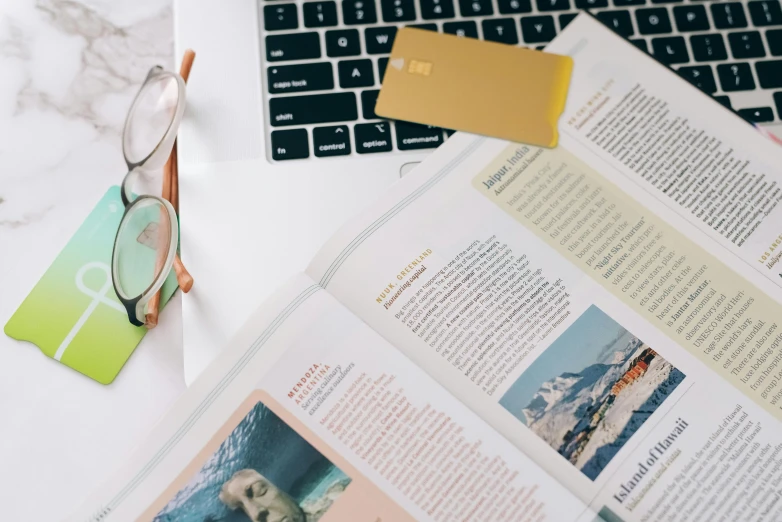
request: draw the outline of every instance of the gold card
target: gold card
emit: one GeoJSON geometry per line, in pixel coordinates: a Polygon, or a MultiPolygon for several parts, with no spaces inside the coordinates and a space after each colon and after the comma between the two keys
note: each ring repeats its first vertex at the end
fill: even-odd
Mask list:
{"type": "Polygon", "coordinates": [[[570,57],[412,28],[403,28],[397,33],[375,109],[376,113],[384,117],[474,133],[545,147],[554,147],[558,141],[557,122],[564,109],[573,63],[570,57]]]}

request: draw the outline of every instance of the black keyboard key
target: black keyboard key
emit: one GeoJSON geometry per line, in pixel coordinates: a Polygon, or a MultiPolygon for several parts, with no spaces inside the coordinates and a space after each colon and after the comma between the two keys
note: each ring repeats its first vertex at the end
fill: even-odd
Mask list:
{"type": "Polygon", "coordinates": [[[726,94],[721,96],[714,96],[713,98],[724,106],[729,109],[733,109],[729,98],[726,94]]]}
{"type": "Polygon", "coordinates": [[[734,58],[738,59],[755,58],[765,57],[765,50],[759,31],[748,31],[746,32],[736,32],[728,34],[728,38],[732,53],[734,58]]]}
{"type": "Polygon", "coordinates": [[[459,0],[460,12],[462,16],[485,16],[494,14],[491,0],[459,0]]]}
{"type": "Polygon", "coordinates": [[[543,43],[551,41],[556,35],[554,20],[552,16],[529,16],[521,18],[521,27],[522,33],[525,43],[543,43]]]}
{"type": "Polygon", "coordinates": [[[330,63],[307,63],[309,64],[278,66],[272,66],[267,69],[268,91],[273,94],[288,93],[322,90],[328,90],[334,87],[332,67],[330,63]]]}
{"type": "Polygon", "coordinates": [[[755,63],[756,70],[759,83],[762,88],[782,88],[782,60],[773,60],[769,61],[759,61],[755,63]]]}
{"type": "Polygon", "coordinates": [[[387,58],[379,58],[378,61],[378,74],[379,82],[382,83],[383,79],[389,59],[387,58]]]}
{"type": "Polygon", "coordinates": [[[354,128],[356,147],[356,151],[360,154],[383,152],[387,152],[392,150],[390,124],[386,121],[362,124],[356,124],[354,128]]]}
{"type": "Polygon", "coordinates": [[[420,6],[422,18],[426,20],[439,19],[453,18],[455,15],[453,0],[420,0],[419,4],[420,6]]]}
{"type": "Polygon", "coordinates": [[[528,13],[532,11],[531,0],[498,0],[498,9],[501,14],[513,14],[528,13]]]}
{"type": "Polygon", "coordinates": [[[536,0],[536,4],[540,12],[557,11],[570,9],[570,0],[536,0]]]}
{"type": "Polygon", "coordinates": [[[298,28],[298,21],[296,4],[275,4],[264,5],[263,13],[264,21],[264,27],[267,31],[284,30],[294,29],[298,28]]]}
{"type": "Polygon", "coordinates": [[[325,36],[327,56],[332,57],[342,57],[359,55],[361,51],[358,29],[347,29],[345,30],[336,30],[326,31],[325,36]]]}
{"type": "Polygon", "coordinates": [[[306,129],[292,129],[290,130],[277,130],[271,132],[272,156],[274,160],[280,160],[301,159],[309,157],[309,151],[308,134],[306,129]]]}
{"type": "Polygon", "coordinates": [[[756,123],[773,122],[774,120],[774,115],[771,107],[759,107],[755,108],[738,109],[738,114],[748,121],[756,123]]]}
{"type": "Polygon", "coordinates": [[[683,67],[679,68],[677,72],[684,78],[697,87],[709,94],[712,94],[717,91],[717,87],[711,67],[707,65],[697,66],[683,67]]]}
{"type": "Polygon", "coordinates": [[[679,36],[671,37],[656,38],[652,39],[652,43],[653,55],[664,64],[669,64],[685,63],[689,61],[689,57],[684,38],[679,36]]]}
{"type": "Polygon", "coordinates": [[[373,65],[371,59],[361,59],[357,60],[347,60],[338,62],[338,74],[340,87],[345,88],[369,87],[374,85],[373,65]]]}
{"type": "Polygon", "coordinates": [[[364,119],[376,119],[380,117],[375,112],[375,107],[378,95],[379,95],[379,90],[366,90],[361,93],[362,115],[364,119]]]}
{"type": "Polygon", "coordinates": [[[416,20],[416,14],[414,2],[413,0],[381,0],[381,8],[384,22],[404,22],[416,20]]]}
{"type": "Polygon", "coordinates": [[[646,0],[614,0],[614,5],[617,7],[635,6],[644,5],[646,4],[646,0]]]}
{"type": "Polygon", "coordinates": [[[674,17],[676,21],[676,25],[678,30],[683,32],[688,31],[701,31],[710,29],[710,25],[704,5],[686,5],[684,6],[674,6],[673,11],[674,17]]]}
{"type": "Polygon", "coordinates": [[[316,157],[323,157],[349,155],[351,153],[350,134],[347,125],[338,125],[340,126],[319,127],[313,128],[313,135],[314,153],[316,157]]]}
{"type": "Polygon", "coordinates": [[[729,2],[725,3],[721,2],[719,3],[714,3],[710,5],[714,22],[716,28],[721,29],[730,29],[747,27],[747,20],[741,2],[729,2]]]}
{"type": "Polygon", "coordinates": [[[635,11],[639,31],[641,35],[656,34],[665,34],[673,32],[667,9],[663,7],[657,8],[639,9],[635,11]]]}
{"type": "Polygon", "coordinates": [[[637,47],[643,51],[648,53],[648,45],[645,39],[631,39],[630,42],[637,47]]]}
{"type": "Polygon", "coordinates": [[[576,8],[581,9],[608,8],[608,0],[575,0],[575,4],[576,8]]]}
{"type": "Polygon", "coordinates": [[[452,34],[461,37],[478,38],[477,24],[471,21],[467,21],[463,22],[448,22],[443,24],[443,31],[447,34],[452,34]]]}
{"type": "Polygon", "coordinates": [[[722,89],[724,92],[730,92],[752,90],[756,87],[749,63],[734,63],[732,64],[723,64],[717,65],[717,71],[722,89]]]}
{"type": "Polygon", "coordinates": [[[510,18],[502,18],[498,19],[487,19],[482,21],[482,25],[483,35],[485,40],[514,45],[519,42],[514,19],[510,18]]]}
{"type": "Polygon", "coordinates": [[[759,1],[751,1],[747,3],[753,24],[760,27],[774,25],[782,25],[782,6],[779,0],[763,0],[759,1]]]}
{"type": "Polygon", "coordinates": [[[270,98],[269,102],[271,126],[284,126],[314,124],[356,120],[358,116],[355,93],[351,92],[339,92],[335,93],[270,98]]]}
{"type": "Polygon", "coordinates": [[[444,142],[442,128],[400,121],[395,122],[396,134],[396,141],[398,150],[410,150],[436,148],[444,142]]]}
{"type": "Polygon", "coordinates": [[[623,36],[628,37],[634,35],[634,30],[629,11],[623,10],[616,10],[614,11],[604,11],[596,14],[597,18],[617,33],[623,36]]]}
{"type": "Polygon", "coordinates": [[[433,23],[423,23],[421,24],[411,24],[407,26],[407,27],[430,31],[434,32],[438,32],[437,24],[433,23]]]}
{"type": "Polygon", "coordinates": [[[320,1],[316,2],[304,2],[303,7],[304,26],[308,27],[319,27],[336,26],[338,23],[336,3],[333,1],[320,1]]]}
{"type": "Polygon", "coordinates": [[[655,4],[659,4],[676,3],[680,3],[684,0],[652,0],[652,3],[655,4]]]}
{"type": "Polygon", "coordinates": [[[390,54],[397,29],[397,28],[393,26],[383,27],[368,28],[364,30],[367,53],[372,54],[390,54]]]}
{"type": "Polygon", "coordinates": [[[297,60],[319,58],[321,57],[320,41],[318,33],[314,32],[298,33],[279,35],[270,35],[265,37],[267,61],[297,60]]]}
{"type": "Polygon", "coordinates": [[[344,0],[342,3],[343,20],[346,25],[371,24],[377,22],[377,16],[375,6],[375,0],[344,0]]]}
{"type": "Polygon", "coordinates": [[[567,14],[562,14],[559,16],[560,30],[562,30],[578,15],[573,13],[569,13],[567,14]]]}
{"type": "Polygon", "coordinates": [[[769,30],[766,32],[766,36],[770,53],[774,56],[778,56],[782,55],[782,29],[776,29],[774,30],[769,30]]]}
{"type": "Polygon", "coordinates": [[[712,34],[694,35],[690,37],[690,42],[695,60],[700,61],[723,60],[727,59],[727,52],[722,35],[718,34],[712,34]]]}
{"type": "Polygon", "coordinates": [[[773,97],[777,109],[777,113],[780,119],[782,119],[782,91],[774,93],[773,97]]]}

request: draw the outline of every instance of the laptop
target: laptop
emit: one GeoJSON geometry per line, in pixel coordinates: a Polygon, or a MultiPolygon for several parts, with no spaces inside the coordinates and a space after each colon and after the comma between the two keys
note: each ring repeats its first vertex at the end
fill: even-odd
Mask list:
{"type": "Polygon", "coordinates": [[[541,49],[583,9],[588,9],[607,25],[746,118],[782,137],[782,10],[779,0],[720,2],[672,0],[175,0],[175,44],[177,57],[190,47],[198,53],[187,90],[188,106],[178,139],[182,257],[196,284],[183,301],[183,331],[186,382],[191,383],[259,304],[291,275],[304,269],[319,247],[345,222],[447,139],[447,130],[409,123],[387,121],[374,114],[374,105],[397,28],[407,26],[541,49]]]}

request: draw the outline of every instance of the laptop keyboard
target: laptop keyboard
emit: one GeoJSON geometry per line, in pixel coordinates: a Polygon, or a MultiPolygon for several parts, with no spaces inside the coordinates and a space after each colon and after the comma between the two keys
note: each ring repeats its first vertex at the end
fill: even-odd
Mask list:
{"type": "Polygon", "coordinates": [[[446,139],[450,131],[414,123],[385,121],[374,113],[374,107],[397,29],[407,26],[538,49],[554,38],[582,9],[588,9],[616,32],[630,39],[632,43],[677,70],[680,75],[749,121],[763,123],[782,122],[782,8],[779,0],[752,0],[744,2],[713,2],[706,0],[361,0],[289,2],[260,0],[260,7],[267,126],[270,130],[272,159],[278,161],[436,148],[446,139]]]}

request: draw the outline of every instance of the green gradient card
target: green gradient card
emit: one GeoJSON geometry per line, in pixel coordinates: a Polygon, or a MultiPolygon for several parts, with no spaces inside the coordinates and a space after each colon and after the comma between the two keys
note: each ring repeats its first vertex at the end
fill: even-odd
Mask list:
{"type": "MultiPolygon", "coordinates": [[[[4,328],[5,333],[12,338],[31,342],[36,345],[47,355],[103,384],[112,382],[147,331],[145,327],[136,327],[129,323],[125,309],[117,299],[112,285],[110,267],[114,238],[124,211],[119,186],[112,186],[93,210],[11,318],[4,328]]],[[[166,303],[178,286],[173,272],[164,285],[161,294],[161,304],[166,303]]]]}

